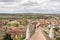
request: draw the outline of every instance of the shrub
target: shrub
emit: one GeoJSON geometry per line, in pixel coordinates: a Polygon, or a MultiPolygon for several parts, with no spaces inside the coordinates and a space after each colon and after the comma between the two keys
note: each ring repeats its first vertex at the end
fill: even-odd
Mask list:
{"type": "Polygon", "coordinates": [[[13,40],[11,37],[11,35],[6,33],[3,37],[3,39],[1,40],[13,40]]]}

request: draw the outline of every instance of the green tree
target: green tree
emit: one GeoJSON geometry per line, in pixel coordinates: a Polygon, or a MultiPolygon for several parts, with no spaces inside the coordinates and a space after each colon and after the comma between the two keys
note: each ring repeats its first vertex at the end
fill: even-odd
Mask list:
{"type": "Polygon", "coordinates": [[[23,18],[22,25],[26,26],[28,23],[28,22],[26,18],[23,18]]]}
{"type": "Polygon", "coordinates": [[[11,26],[11,23],[7,23],[8,26],[11,26]]]}
{"type": "Polygon", "coordinates": [[[3,37],[3,40],[13,40],[11,37],[11,35],[6,33],[3,37]]]}
{"type": "Polygon", "coordinates": [[[21,35],[19,38],[19,40],[24,40],[25,38],[25,37],[21,35]]]}
{"type": "Polygon", "coordinates": [[[13,23],[12,26],[17,27],[19,27],[19,24],[17,23],[13,23]]]}
{"type": "Polygon", "coordinates": [[[19,27],[19,23],[14,23],[16,22],[12,23],[14,22],[8,22],[7,24],[8,26],[19,27]]]}

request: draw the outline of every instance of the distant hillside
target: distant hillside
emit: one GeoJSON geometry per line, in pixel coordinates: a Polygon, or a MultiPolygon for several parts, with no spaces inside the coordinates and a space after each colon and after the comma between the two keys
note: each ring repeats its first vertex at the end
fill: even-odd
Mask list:
{"type": "Polygon", "coordinates": [[[9,14],[5,13],[7,14],[3,13],[0,13],[0,19],[13,19],[26,18],[31,19],[32,18],[37,19],[41,19],[39,18],[44,19],[42,18],[46,19],[50,18],[49,19],[53,18],[58,17],[60,18],[60,14],[42,14],[34,13],[36,14],[32,13],[20,13],[12,14],[14,13],[11,14],[7,13],[9,14]]]}

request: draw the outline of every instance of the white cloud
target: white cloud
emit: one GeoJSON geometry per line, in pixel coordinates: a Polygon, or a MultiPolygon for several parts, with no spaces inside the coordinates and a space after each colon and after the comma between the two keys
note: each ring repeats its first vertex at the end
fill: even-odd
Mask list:
{"type": "Polygon", "coordinates": [[[58,0],[20,0],[16,1],[16,0],[13,2],[14,1],[10,2],[12,1],[8,2],[0,2],[0,12],[17,12],[15,13],[20,12],[26,12],[31,13],[29,12],[34,13],[41,13],[39,12],[48,13],[56,13],[60,12],[60,2],[59,4],[60,1],[58,0]]]}

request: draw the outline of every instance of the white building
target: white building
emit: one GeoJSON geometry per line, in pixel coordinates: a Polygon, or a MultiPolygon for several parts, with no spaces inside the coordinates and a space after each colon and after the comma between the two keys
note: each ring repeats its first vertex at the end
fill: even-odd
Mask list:
{"type": "Polygon", "coordinates": [[[49,31],[49,36],[51,40],[54,40],[54,31],[52,26],[49,31]]]}
{"type": "Polygon", "coordinates": [[[30,31],[28,26],[26,32],[26,36],[25,40],[30,40],[30,31]]]}

